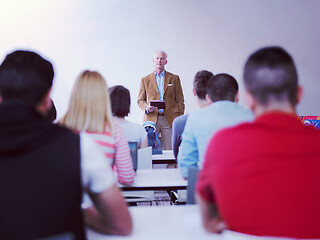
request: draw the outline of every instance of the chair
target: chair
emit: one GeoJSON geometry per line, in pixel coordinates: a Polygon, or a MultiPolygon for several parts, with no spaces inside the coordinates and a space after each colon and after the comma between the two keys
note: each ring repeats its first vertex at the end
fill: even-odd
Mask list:
{"type": "MultiPolygon", "coordinates": [[[[133,162],[133,166],[135,170],[140,169],[152,169],[152,147],[143,148],[141,149],[137,149],[137,142],[129,142],[130,149],[131,155],[133,162]]],[[[126,202],[130,205],[136,205],[137,202],[141,202],[152,201],[154,200],[154,191],[122,191],[122,194],[126,200],[126,202]]]]}
{"type": "Polygon", "coordinates": [[[129,144],[130,152],[133,164],[133,167],[134,171],[137,171],[138,165],[138,142],[134,141],[130,141],[128,142],[129,144]]]}
{"type": "Polygon", "coordinates": [[[138,169],[152,169],[152,147],[148,146],[150,147],[139,149],[138,150],[138,156],[137,165],[138,169]]]}
{"type": "Polygon", "coordinates": [[[171,201],[176,205],[185,204],[194,204],[196,203],[195,198],[195,188],[197,177],[199,172],[199,168],[197,167],[190,167],[192,168],[188,168],[188,183],[187,190],[184,190],[172,191],[169,193],[171,201]]]}
{"type": "Polygon", "coordinates": [[[199,172],[199,168],[195,167],[190,167],[192,168],[188,168],[188,178],[187,195],[187,204],[194,204],[196,203],[195,198],[195,186],[197,178],[199,172]]]}

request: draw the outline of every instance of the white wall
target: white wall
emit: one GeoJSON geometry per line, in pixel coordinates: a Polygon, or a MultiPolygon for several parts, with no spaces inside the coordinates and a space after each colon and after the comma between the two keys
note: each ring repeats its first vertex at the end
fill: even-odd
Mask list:
{"type": "Polygon", "coordinates": [[[87,68],[100,71],[105,77],[109,85],[122,84],[131,90],[132,103],[130,120],[142,123],[142,112],[137,106],[136,101],[141,77],[153,71],[152,59],[154,50],[163,49],[169,53],[167,70],[180,75],[186,101],[186,113],[194,110],[196,106],[192,93],[192,83],[195,73],[199,70],[206,69],[216,73],[226,72],[234,76],[239,82],[241,91],[240,104],[245,105],[243,98],[242,69],[246,59],[251,52],[265,45],[281,45],[292,54],[296,62],[301,83],[305,91],[303,100],[298,107],[298,115],[320,115],[320,110],[317,98],[320,87],[320,65],[320,0],[224,0],[164,0],[160,1],[146,0],[66,0],[6,0],[0,0],[0,55],[1,61],[7,53],[19,48],[35,50],[53,62],[56,72],[52,95],[57,108],[59,117],[65,112],[74,80],[81,71],[87,68]]]}

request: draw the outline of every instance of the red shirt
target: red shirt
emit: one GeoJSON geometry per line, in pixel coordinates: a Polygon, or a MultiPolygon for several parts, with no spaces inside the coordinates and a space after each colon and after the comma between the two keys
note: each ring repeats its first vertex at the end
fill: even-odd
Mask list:
{"type": "Polygon", "coordinates": [[[306,126],[294,116],[277,112],[273,112],[259,117],[252,123],[245,123],[232,128],[225,129],[216,134],[209,144],[207,150],[203,169],[200,173],[197,184],[197,191],[205,199],[210,202],[216,202],[220,213],[227,225],[228,229],[249,234],[301,238],[320,238],[320,131],[311,126],[306,126]]]}

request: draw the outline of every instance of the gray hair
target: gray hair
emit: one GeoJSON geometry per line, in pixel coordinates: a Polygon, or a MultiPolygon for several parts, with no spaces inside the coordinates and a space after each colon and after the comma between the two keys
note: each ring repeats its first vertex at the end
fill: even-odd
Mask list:
{"type": "Polygon", "coordinates": [[[164,54],[166,60],[168,56],[166,52],[162,50],[156,50],[154,53],[154,57],[155,59],[155,55],[156,53],[160,53],[164,54]]]}

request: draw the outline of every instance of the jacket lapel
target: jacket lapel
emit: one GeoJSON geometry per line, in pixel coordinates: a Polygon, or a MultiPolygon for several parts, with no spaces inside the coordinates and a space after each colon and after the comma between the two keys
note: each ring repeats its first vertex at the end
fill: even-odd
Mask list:
{"type": "Polygon", "coordinates": [[[153,73],[152,73],[149,78],[150,78],[150,83],[151,81],[152,88],[154,88],[157,94],[159,100],[159,93],[158,86],[156,80],[155,74],[153,73]]]}
{"type": "Polygon", "coordinates": [[[172,77],[168,76],[167,71],[165,71],[164,82],[164,86],[163,95],[164,95],[170,81],[170,78],[172,77]]]}

